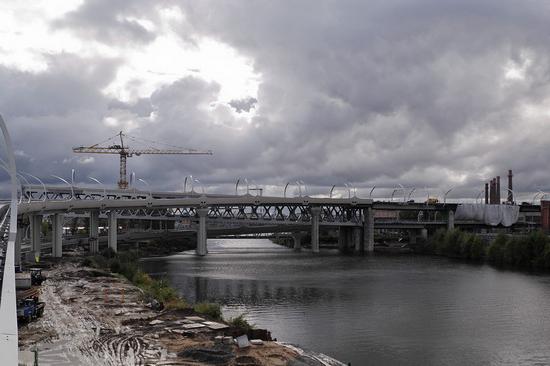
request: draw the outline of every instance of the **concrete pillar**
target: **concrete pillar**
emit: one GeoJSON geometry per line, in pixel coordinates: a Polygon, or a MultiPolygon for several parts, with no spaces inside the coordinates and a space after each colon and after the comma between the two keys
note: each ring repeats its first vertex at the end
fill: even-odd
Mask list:
{"type": "Polygon", "coordinates": [[[428,238],[428,230],[426,228],[422,228],[424,229],[421,229],[421,236],[423,240],[424,238],[425,242],[428,238]]]}
{"type": "Polygon", "coordinates": [[[345,252],[347,249],[347,244],[346,242],[347,238],[346,227],[340,225],[339,230],[338,245],[340,253],[341,252],[345,252]]]}
{"type": "Polygon", "coordinates": [[[320,207],[311,207],[312,226],[311,231],[311,243],[312,251],[315,253],[319,253],[320,249],[319,248],[319,225],[321,209],[320,207]]]}
{"type": "Polygon", "coordinates": [[[34,254],[34,258],[36,262],[39,262],[41,254],[41,241],[40,237],[41,233],[43,216],[41,215],[33,215],[30,217],[31,231],[30,229],[31,235],[31,247],[34,254]]]}
{"type": "Polygon", "coordinates": [[[200,256],[205,256],[207,253],[207,237],[206,220],[209,211],[208,208],[200,208],[202,209],[197,209],[197,213],[199,217],[199,227],[197,233],[197,241],[196,254],[200,256]]]}
{"type": "Polygon", "coordinates": [[[301,249],[301,244],[302,234],[300,233],[295,233],[292,235],[293,241],[293,249],[297,251],[300,251],[301,249]]]}
{"type": "Polygon", "coordinates": [[[54,214],[52,217],[52,256],[58,258],[62,257],[62,244],[63,236],[64,214],[54,214]]]}
{"type": "Polygon", "coordinates": [[[117,252],[117,231],[118,229],[117,214],[115,210],[113,210],[108,213],[108,247],[112,249],[113,249],[114,252],[117,252]]]}
{"type": "Polygon", "coordinates": [[[454,211],[450,210],[449,209],[448,216],[447,228],[448,230],[452,230],[455,228],[454,217],[454,211]]]}
{"type": "Polygon", "coordinates": [[[409,244],[411,245],[415,245],[417,241],[417,233],[415,229],[411,229],[408,231],[409,237],[409,244]]]}
{"type": "Polygon", "coordinates": [[[89,236],[88,240],[89,244],[89,251],[92,253],[98,253],[99,249],[99,211],[90,211],[89,228],[89,236]]]}
{"type": "Polygon", "coordinates": [[[353,227],[352,230],[352,234],[354,246],[354,252],[356,253],[360,253],[362,252],[361,237],[361,228],[359,227],[353,227]]]}
{"type": "Polygon", "coordinates": [[[364,248],[365,252],[370,253],[374,252],[374,211],[371,206],[363,210],[364,221],[363,226],[363,236],[364,248]]]}

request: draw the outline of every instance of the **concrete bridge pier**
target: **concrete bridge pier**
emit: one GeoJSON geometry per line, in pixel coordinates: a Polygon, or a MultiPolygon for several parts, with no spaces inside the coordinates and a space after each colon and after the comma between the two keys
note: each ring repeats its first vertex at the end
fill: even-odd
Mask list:
{"type": "Polygon", "coordinates": [[[34,258],[36,262],[39,262],[41,253],[41,238],[40,238],[42,226],[43,215],[33,215],[30,217],[30,221],[31,243],[32,253],[34,253],[34,258]]]}
{"type": "Polygon", "coordinates": [[[319,225],[321,209],[320,207],[312,207],[311,210],[312,219],[311,244],[312,251],[315,253],[319,253],[320,249],[319,242],[319,225]]]}
{"type": "Polygon", "coordinates": [[[338,245],[339,251],[343,253],[347,251],[347,227],[341,226],[339,228],[338,245]]]}
{"type": "Polygon", "coordinates": [[[412,245],[416,245],[417,241],[417,231],[415,229],[411,229],[408,231],[409,239],[409,244],[412,245]]]}
{"type": "Polygon", "coordinates": [[[209,211],[208,208],[202,208],[196,210],[199,217],[199,227],[197,233],[197,240],[196,255],[201,256],[205,256],[207,253],[207,237],[206,220],[209,211]]]}
{"type": "Polygon", "coordinates": [[[374,211],[371,206],[363,210],[363,215],[364,219],[363,226],[363,236],[364,250],[366,253],[370,253],[374,252],[374,211]]]}
{"type": "Polygon", "coordinates": [[[52,217],[52,257],[58,258],[62,257],[62,244],[63,236],[64,214],[54,214],[52,217]]]}
{"type": "Polygon", "coordinates": [[[117,231],[118,229],[117,214],[115,210],[111,210],[108,214],[108,247],[112,249],[115,252],[117,252],[117,231]]]}
{"type": "Polygon", "coordinates": [[[448,230],[452,230],[455,228],[454,211],[450,210],[449,209],[448,214],[447,228],[448,230]]]}
{"type": "Polygon", "coordinates": [[[301,233],[294,233],[292,234],[293,242],[293,249],[296,251],[300,251],[301,249],[301,241],[303,234],[301,233]]]}
{"type": "Polygon", "coordinates": [[[423,240],[427,241],[428,237],[428,230],[426,228],[422,228],[424,229],[421,229],[421,233],[420,235],[423,240]]]}
{"type": "Polygon", "coordinates": [[[352,230],[352,235],[354,246],[354,253],[358,254],[359,253],[363,252],[361,237],[361,230],[363,230],[359,227],[353,227],[352,230]]]}
{"type": "Polygon", "coordinates": [[[89,249],[90,253],[98,253],[99,251],[99,211],[90,211],[89,228],[89,236],[88,240],[89,244],[89,249]]]}

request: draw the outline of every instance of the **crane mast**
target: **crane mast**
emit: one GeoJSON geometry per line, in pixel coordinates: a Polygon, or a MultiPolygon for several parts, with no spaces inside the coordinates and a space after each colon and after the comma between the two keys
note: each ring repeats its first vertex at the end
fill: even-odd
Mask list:
{"type": "Polygon", "coordinates": [[[118,187],[121,189],[128,189],[127,172],[127,158],[134,156],[134,155],[139,156],[143,154],[166,155],[212,155],[212,150],[206,150],[186,149],[178,148],[163,149],[153,148],[131,148],[127,145],[124,144],[124,137],[127,137],[138,142],[138,139],[127,135],[121,132],[103,142],[104,143],[119,138],[120,140],[120,144],[114,144],[106,146],[99,146],[103,143],[100,143],[87,147],[82,146],[73,148],[74,153],[112,154],[118,154],[120,159],[120,168],[119,172],[120,176],[118,183],[118,187]]]}

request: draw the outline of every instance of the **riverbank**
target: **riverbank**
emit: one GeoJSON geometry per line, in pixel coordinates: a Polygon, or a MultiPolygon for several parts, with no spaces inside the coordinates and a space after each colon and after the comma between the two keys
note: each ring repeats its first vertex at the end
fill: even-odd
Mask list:
{"type": "Polygon", "coordinates": [[[479,263],[487,263],[502,268],[509,268],[533,271],[550,271],[550,238],[540,230],[527,235],[519,236],[500,234],[494,239],[489,241],[484,241],[477,235],[456,229],[451,231],[439,230],[427,241],[416,246],[415,253],[441,256],[479,263]]]}
{"type": "Polygon", "coordinates": [[[20,328],[20,348],[32,364],[34,360],[33,350],[37,350],[39,365],[206,365],[210,364],[233,365],[343,365],[335,361],[321,361],[296,349],[268,340],[261,345],[253,345],[242,349],[233,344],[221,344],[216,337],[223,336],[235,337],[244,333],[242,329],[209,314],[208,310],[201,313],[184,303],[183,299],[176,301],[169,286],[151,282],[143,288],[132,283],[124,276],[90,266],[92,258],[83,259],[75,256],[74,258],[64,258],[63,262],[52,263],[45,272],[47,279],[40,288],[40,299],[47,304],[43,317],[20,328]],[[151,297],[156,291],[172,301],[166,303],[164,310],[156,310],[151,297]]]}

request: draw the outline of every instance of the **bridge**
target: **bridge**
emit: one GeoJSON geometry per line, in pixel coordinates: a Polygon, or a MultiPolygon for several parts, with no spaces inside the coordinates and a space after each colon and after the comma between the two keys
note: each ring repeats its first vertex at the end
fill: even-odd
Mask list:
{"type": "MultiPolygon", "coordinates": [[[[118,251],[118,220],[158,221],[165,222],[188,222],[188,228],[197,232],[196,255],[203,256],[207,254],[207,236],[248,234],[265,232],[294,232],[295,249],[302,247],[300,240],[305,231],[311,233],[311,248],[313,253],[319,252],[319,229],[324,228],[338,229],[340,236],[340,245],[358,252],[372,252],[374,248],[374,229],[405,229],[420,235],[429,227],[454,227],[455,223],[453,217],[456,204],[435,204],[380,202],[356,197],[344,198],[288,197],[276,197],[247,195],[230,195],[171,192],[147,192],[124,189],[98,190],[93,188],[23,185],[19,208],[19,231],[29,234],[30,245],[36,258],[40,257],[42,248],[40,235],[43,218],[49,214],[52,224],[52,256],[61,258],[63,250],[63,228],[66,217],[87,217],[90,248],[92,252],[98,252],[99,217],[107,218],[108,233],[107,238],[108,248],[118,251]],[[441,219],[428,221],[415,220],[375,219],[376,212],[404,211],[441,213],[441,219]]],[[[15,247],[17,265],[21,262],[21,245],[25,235],[20,235],[15,247]]]]}
{"type": "MultiPolygon", "coordinates": [[[[429,204],[409,202],[383,202],[355,197],[342,198],[267,196],[210,194],[191,192],[146,192],[133,189],[116,189],[80,187],[67,182],[67,187],[25,184],[18,184],[13,149],[4,122],[0,116],[0,123],[6,144],[9,159],[6,167],[11,179],[11,201],[0,206],[0,276],[1,281],[0,302],[0,352],[6,365],[17,365],[17,332],[15,290],[15,266],[21,265],[24,242],[34,258],[39,259],[45,248],[41,235],[43,220],[47,215],[52,224],[51,243],[45,246],[51,248],[52,257],[63,257],[63,244],[74,244],[74,240],[64,239],[64,224],[66,218],[87,217],[87,242],[91,253],[98,253],[100,241],[105,241],[108,247],[117,252],[119,238],[119,220],[131,220],[144,223],[159,222],[160,230],[155,231],[150,227],[140,233],[131,233],[145,238],[158,237],[170,227],[183,223],[188,231],[196,232],[196,254],[201,257],[208,254],[207,241],[208,236],[241,235],[284,232],[293,236],[295,249],[301,249],[303,235],[308,232],[311,237],[311,251],[317,254],[320,250],[319,236],[321,228],[339,230],[339,248],[349,249],[357,253],[371,253],[374,249],[374,230],[391,229],[407,230],[412,241],[418,236],[427,237],[428,230],[441,227],[452,229],[457,225],[472,226],[484,225],[474,221],[456,221],[453,215],[458,204],[429,204]],[[100,219],[107,221],[105,238],[100,236],[100,219]],[[379,213],[408,213],[405,218],[392,214],[384,216],[379,213]]],[[[183,231],[170,230],[170,235],[176,236],[183,231]]]]}

